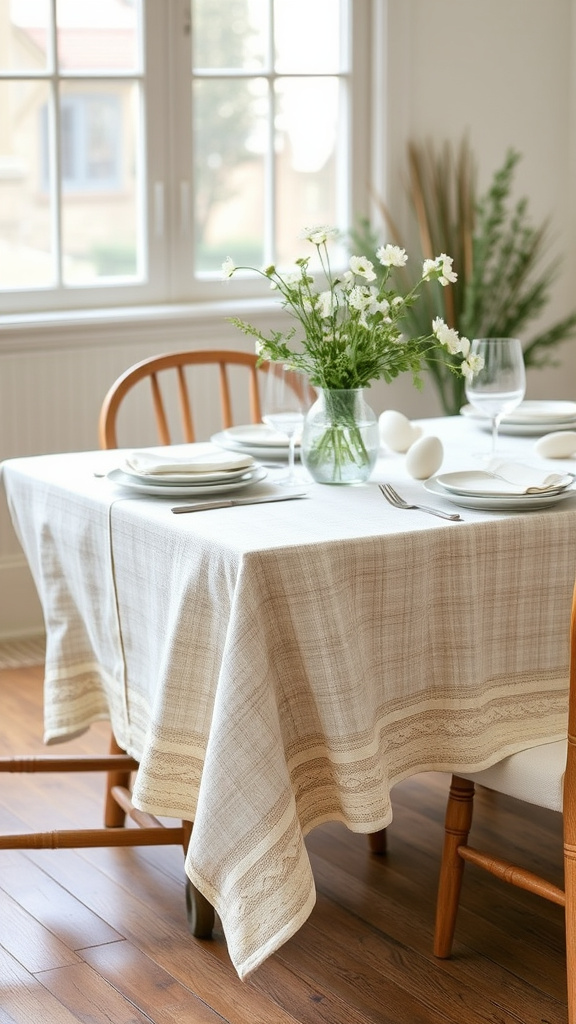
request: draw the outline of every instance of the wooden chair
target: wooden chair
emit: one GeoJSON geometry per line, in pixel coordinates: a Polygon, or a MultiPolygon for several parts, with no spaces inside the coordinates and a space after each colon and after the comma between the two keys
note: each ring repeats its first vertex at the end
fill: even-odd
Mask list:
{"type": "Polygon", "coordinates": [[[230,371],[233,366],[246,368],[249,396],[250,422],[257,423],[262,420],[258,381],[260,374],[266,372],[266,362],[258,370],[256,354],[227,350],[199,350],[174,352],[145,359],[128,368],[114,383],[104,399],[99,418],[99,444],[102,449],[118,448],[117,427],[118,411],[127,394],[141,381],[148,379],[150,385],[153,408],[159,443],[165,445],[172,443],[166,400],[162,393],[159,378],[161,374],[167,379],[170,374],[176,376],[179,410],[184,442],[191,443],[197,440],[186,372],[188,366],[212,365],[218,367],[218,374],[222,429],[233,426],[233,406],[230,382],[230,371]]]}
{"type": "Polygon", "coordinates": [[[446,813],[445,834],[438,893],[434,945],[436,957],[447,958],[451,953],[465,862],[470,862],[490,872],[500,879],[541,896],[565,908],[568,1004],[568,1024],[576,1023],[576,586],[572,604],[570,633],[569,710],[567,739],[521,751],[480,772],[453,776],[446,813]],[[564,889],[560,888],[543,878],[503,858],[500,853],[480,851],[467,843],[472,823],[475,782],[499,793],[563,813],[563,829],[564,889]]]}

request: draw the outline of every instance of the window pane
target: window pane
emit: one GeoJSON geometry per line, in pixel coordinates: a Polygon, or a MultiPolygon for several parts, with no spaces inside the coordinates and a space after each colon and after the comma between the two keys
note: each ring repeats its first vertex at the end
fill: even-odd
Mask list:
{"type": "Polygon", "coordinates": [[[133,0],[57,0],[57,21],[58,60],[61,69],[69,71],[131,71],[139,66],[137,23],[138,3],[133,0]]]}
{"type": "Polygon", "coordinates": [[[49,87],[45,82],[0,82],[0,225],[0,289],[7,290],[52,285],[55,280],[55,267],[52,250],[51,157],[53,145],[52,120],[49,115],[49,87]]]}
{"type": "Polygon", "coordinates": [[[0,70],[36,70],[45,70],[47,66],[47,49],[49,14],[49,0],[10,0],[9,4],[5,0],[0,5],[0,70]]]}
{"type": "Polygon", "coordinates": [[[279,73],[337,73],[340,69],[340,0],[275,0],[275,36],[276,68],[279,73]]]}
{"type": "Polygon", "coordinates": [[[69,284],[91,283],[101,278],[133,276],[138,273],[138,193],[136,181],[141,174],[138,109],[138,87],[128,81],[68,83],[62,90],[60,113],[61,129],[62,218],[64,281],[69,284]]]}
{"type": "Polygon", "coordinates": [[[267,45],[269,0],[192,0],[192,31],[193,63],[195,67],[207,69],[261,69],[265,64],[267,45]]]}
{"type": "Polygon", "coordinates": [[[260,79],[247,80],[199,80],[194,83],[193,98],[195,170],[194,189],[195,197],[196,269],[201,272],[219,269],[223,258],[234,253],[235,263],[263,263],[265,171],[265,156],[268,143],[269,108],[267,83],[260,79]]]}
{"type": "Polygon", "coordinates": [[[276,86],[277,104],[276,129],[277,220],[277,261],[284,265],[302,252],[302,243],[299,237],[304,227],[320,223],[334,225],[338,223],[336,178],[337,130],[339,122],[339,81],[334,78],[304,78],[279,79],[276,86]]]}

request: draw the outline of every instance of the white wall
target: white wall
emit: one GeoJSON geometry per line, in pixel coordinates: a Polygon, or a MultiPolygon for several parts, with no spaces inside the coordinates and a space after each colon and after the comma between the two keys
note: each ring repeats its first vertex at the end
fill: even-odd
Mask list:
{"type": "MultiPolygon", "coordinates": [[[[401,210],[406,199],[401,177],[407,140],[459,141],[466,132],[479,162],[479,189],[483,192],[510,147],[522,155],[515,172],[515,197],[527,196],[534,226],[550,217],[552,246],[550,257],[561,260],[561,275],[553,287],[552,300],[538,326],[554,322],[576,309],[576,278],[575,85],[576,63],[574,56],[576,2],[572,0],[389,0],[387,7],[389,40],[387,80],[391,98],[386,163],[389,201],[394,210],[401,210]]],[[[563,365],[557,369],[529,372],[528,398],[576,398],[576,341],[571,341],[556,349],[563,365]]]]}
{"type": "MultiPolygon", "coordinates": [[[[480,185],[485,187],[511,145],[523,154],[516,175],[517,195],[527,195],[535,222],[551,216],[556,252],[564,254],[563,271],[545,319],[554,321],[576,307],[576,231],[574,53],[576,0],[374,0],[374,175],[372,185],[402,218],[404,195],[400,177],[407,139],[459,140],[467,130],[479,161],[480,185]],[[381,102],[385,90],[389,97],[388,109],[381,102]]],[[[215,320],[206,309],[195,316],[182,309],[172,316],[117,318],[94,324],[77,318],[68,324],[39,324],[27,332],[0,322],[0,459],[40,452],[96,448],[95,426],[100,403],[109,384],[126,365],[154,352],[182,346],[247,347],[221,315],[215,320]]],[[[0,638],[33,633],[41,629],[41,611],[3,500],[0,509],[0,638]]],[[[576,343],[570,342],[558,350],[563,362],[559,369],[530,374],[528,397],[576,398],[576,343]]],[[[400,408],[411,417],[434,414],[440,410],[432,388],[421,395],[403,378],[388,388],[378,383],[371,392],[374,409],[400,408]]]]}

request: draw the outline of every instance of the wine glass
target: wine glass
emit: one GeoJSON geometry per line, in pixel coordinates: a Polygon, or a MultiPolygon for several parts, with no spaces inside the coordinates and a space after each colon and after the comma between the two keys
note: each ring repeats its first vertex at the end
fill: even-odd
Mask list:
{"type": "Polygon", "coordinates": [[[296,438],[302,427],[307,406],[308,384],[305,374],[282,363],[270,362],[267,372],[264,391],[262,420],[289,440],[288,457],[288,474],[274,482],[293,486],[297,481],[295,471],[295,452],[296,438]]]}
{"type": "Polygon", "coordinates": [[[520,341],[515,338],[481,338],[472,340],[470,354],[478,356],[483,360],[483,366],[474,376],[466,380],[465,390],[467,399],[474,408],[491,419],[492,430],[492,457],[496,454],[499,426],[503,416],[515,409],[521,402],[525,395],[526,383],[523,353],[520,341]]]}

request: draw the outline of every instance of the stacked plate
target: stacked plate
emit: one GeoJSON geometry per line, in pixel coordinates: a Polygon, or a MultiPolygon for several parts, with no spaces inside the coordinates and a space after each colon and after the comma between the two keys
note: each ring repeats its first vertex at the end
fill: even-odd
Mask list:
{"type": "MultiPolygon", "coordinates": [[[[576,403],[568,401],[523,401],[515,410],[503,417],[498,433],[521,436],[540,436],[550,432],[565,430],[576,430],[576,403]]],[[[474,421],[484,429],[491,430],[490,420],[475,409],[470,405],[464,405],[460,411],[461,415],[474,421]]]]}
{"type": "MultiPolygon", "coordinates": [[[[212,436],[211,441],[222,448],[240,453],[248,454],[257,459],[284,460],[288,459],[288,452],[289,444],[288,439],[265,424],[251,424],[243,426],[231,427],[212,436]]],[[[296,452],[298,452],[299,444],[297,439],[296,444],[296,452]]]]}
{"type": "Polygon", "coordinates": [[[244,488],[265,478],[267,474],[266,469],[258,464],[248,455],[233,457],[211,444],[193,444],[142,450],[127,454],[120,467],[109,472],[106,477],[113,483],[137,493],[159,497],[188,497],[231,492],[244,488]]]}
{"type": "Polygon", "coordinates": [[[472,470],[438,475],[424,482],[425,489],[431,493],[441,496],[455,504],[466,508],[505,511],[529,511],[545,508],[571,496],[576,495],[576,489],[572,486],[576,479],[575,474],[550,474],[548,480],[543,480],[540,471],[536,471],[534,477],[535,484],[531,488],[529,483],[513,483],[491,472],[482,470],[472,470]]]}

